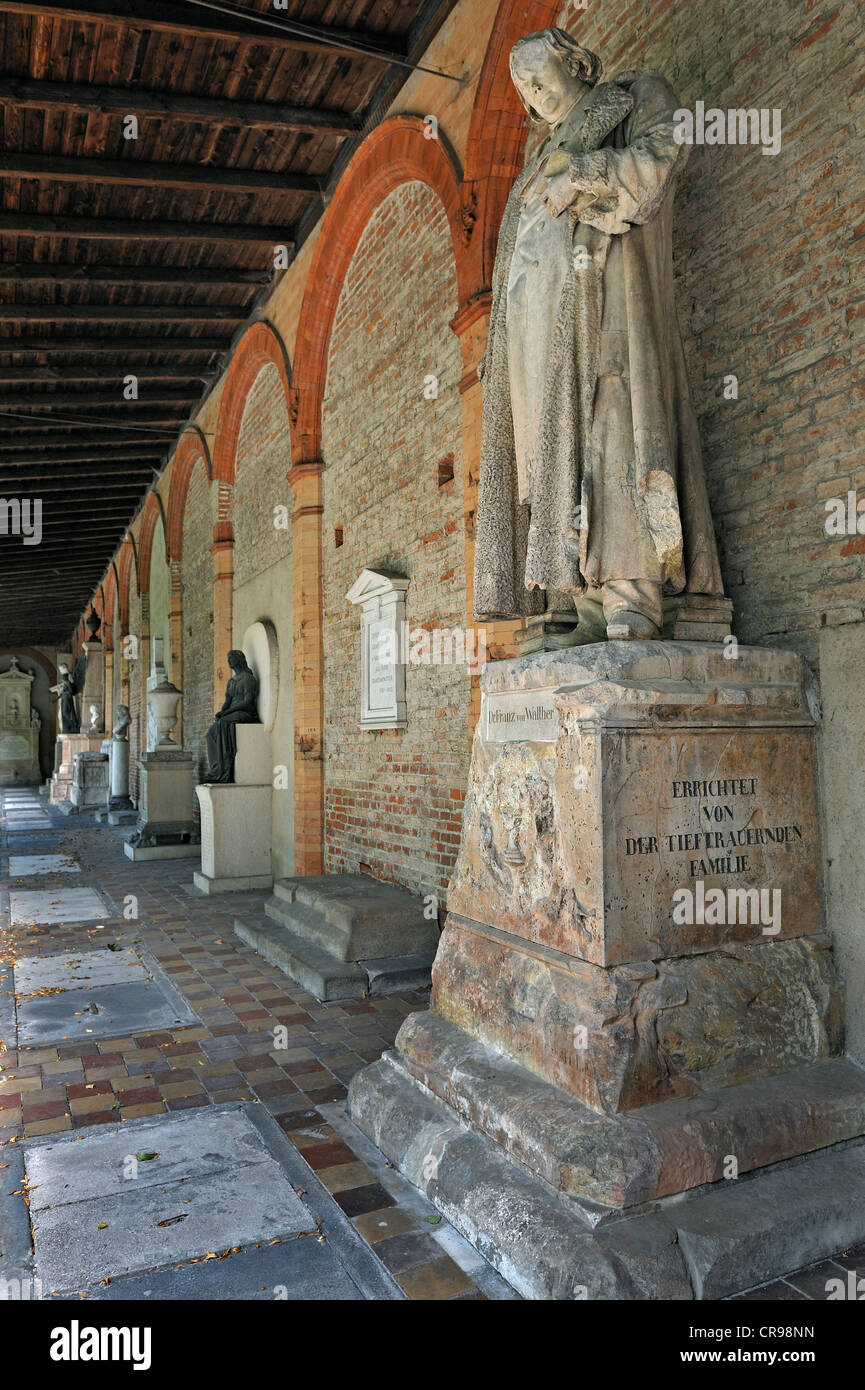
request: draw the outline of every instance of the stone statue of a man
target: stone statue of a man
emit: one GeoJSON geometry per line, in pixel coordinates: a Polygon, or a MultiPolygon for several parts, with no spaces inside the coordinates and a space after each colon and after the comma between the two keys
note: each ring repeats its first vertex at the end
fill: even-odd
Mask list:
{"type": "Polygon", "coordinates": [[[484,411],[475,562],[475,616],[512,617],[544,611],[546,588],[573,596],[583,627],[620,638],[660,637],[663,594],[724,595],[674,302],[671,227],[674,178],[688,149],[674,140],[675,96],[657,72],[630,72],[600,84],[601,61],[559,28],[522,38],[511,52],[511,74],[532,121],[545,129],[546,138],[513,188],[502,221],[493,278],[489,339],[482,368],[484,411]]]}

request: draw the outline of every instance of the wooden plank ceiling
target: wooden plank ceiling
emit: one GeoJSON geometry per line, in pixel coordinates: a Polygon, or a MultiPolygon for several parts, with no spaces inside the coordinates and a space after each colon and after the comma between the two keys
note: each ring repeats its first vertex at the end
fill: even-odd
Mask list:
{"type": "Polygon", "coordinates": [[[277,10],[270,0],[75,0],[71,3],[0,1],[0,498],[42,501],[42,543],[31,546],[0,528],[0,646],[65,643],[153,479],[163,467],[183,426],[226,363],[229,346],[272,279],[275,244],[298,248],[320,214],[322,197],[344,167],[359,137],[388,106],[455,0],[290,0],[277,10]],[[124,400],[123,378],[138,377],[138,400],[124,400]],[[137,138],[125,138],[124,117],[137,117],[137,138]]]}

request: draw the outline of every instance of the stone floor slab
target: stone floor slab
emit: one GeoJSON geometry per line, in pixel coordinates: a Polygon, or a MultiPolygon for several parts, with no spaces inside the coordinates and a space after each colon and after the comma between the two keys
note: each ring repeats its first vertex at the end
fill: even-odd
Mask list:
{"type": "Polygon", "coordinates": [[[232,1253],[227,1259],[193,1264],[152,1273],[130,1275],[105,1285],[97,1284],[88,1290],[88,1300],[141,1301],[213,1300],[220,1301],[361,1301],[365,1298],[327,1241],[293,1238],[274,1245],[232,1253]]]}
{"type": "Polygon", "coordinates": [[[20,1001],[18,1006],[19,1046],[32,1047],[58,1042],[87,1042],[101,1038],[155,1031],[196,1020],[192,1011],[167,997],[159,982],[148,981],[69,991],[62,994],[20,1001]]]}
{"type": "Polygon", "coordinates": [[[240,1109],[229,1113],[209,1111],[185,1115],[182,1123],[157,1120],[136,1126],[133,1132],[126,1123],[76,1143],[60,1141],[26,1150],[27,1176],[32,1189],[31,1210],[34,1214],[48,1207],[124,1193],[134,1188],[177,1182],[180,1178],[201,1179],[218,1170],[234,1170],[266,1161],[270,1155],[261,1135],[240,1109]],[[135,1181],[126,1176],[129,1156],[141,1153],[158,1153],[158,1159],[138,1161],[135,1181]]]}
{"type": "Polygon", "coordinates": [[[103,920],[111,916],[100,894],[92,888],[77,888],[73,889],[15,890],[10,892],[11,926],[64,922],[103,920]]]}
{"type": "Polygon", "coordinates": [[[68,952],[57,955],[24,957],[17,961],[14,967],[15,985],[18,995],[29,995],[41,990],[60,988],[67,991],[144,981],[152,978],[133,947],[115,950],[99,950],[77,953],[68,952]]]}
{"type": "Polygon", "coordinates": [[[46,1291],[74,1290],[130,1271],[152,1269],[222,1251],[228,1247],[269,1240],[311,1229],[311,1218],[274,1160],[223,1172],[212,1172],[204,1178],[133,1188],[130,1192],[97,1197],[44,1210],[35,1226],[34,1241],[37,1273],[46,1291]]]}
{"type": "Polygon", "coordinates": [[[77,873],[81,871],[81,865],[71,856],[63,854],[49,854],[45,855],[9,855],[8,873],[10,878],[25,877],[48,873],[77,873]]]}

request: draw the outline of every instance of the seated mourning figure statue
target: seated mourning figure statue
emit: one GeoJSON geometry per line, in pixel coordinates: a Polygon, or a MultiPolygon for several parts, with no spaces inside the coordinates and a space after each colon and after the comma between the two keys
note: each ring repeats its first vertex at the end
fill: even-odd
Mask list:
{"type": "Polygon", "coordinates": [[[209,783],[232,783],[234,779],[234,765],[236,753],[236,723],[260,723],[257,709],[258,679],[249,667],[244,653],[238,649],[228,652],[228,663],[234,674],[227,684],[225,700],[206,736],[209,770],[205,780],[209,783]]]}

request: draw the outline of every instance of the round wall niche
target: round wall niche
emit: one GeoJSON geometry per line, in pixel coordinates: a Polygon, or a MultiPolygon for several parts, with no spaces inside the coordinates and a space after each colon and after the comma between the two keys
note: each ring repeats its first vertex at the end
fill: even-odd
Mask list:
{"type": "Polygon", "coordinates": [[[249,664],[259,680],[258,711],[262,723],[267,730],[272,729],[275,721],[278,697],[278,645],[275,628],[271,622],[265,619],[254,623],[245,630],[241,646],[249,664]]]}

